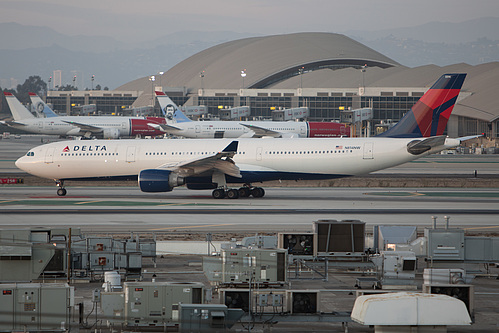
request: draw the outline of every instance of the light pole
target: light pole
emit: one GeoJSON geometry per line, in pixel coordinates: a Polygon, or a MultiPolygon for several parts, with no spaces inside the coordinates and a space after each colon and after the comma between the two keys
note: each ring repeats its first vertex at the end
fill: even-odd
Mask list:
{"type": "Polygon", "coordinates": [[[93,84],[95,77],[95,75],[92,75],[91,78],[91,89],[93,92],[93,84]]]}
{"type": "Polygon", "coordinates": [[[302,67],[299,69],[300,81],[300,89],[302,89],[302,76],[304,71],[304,67],[302,67]]]}
{"type": "Polygon", "coordinates": [[[246,73],[246,69],[242,70],[241,69],[241,74],[240,74],[242,78],[242,89],[244,89],[244,78],[245,78],[247,74],[246,73]]]}
{"type": "Polygon", "coordinates": [[[74,75],[73,80],[73,87],[77,89],[75,90],[78,90],[75,84],[76,81],[76,77],[78,76],[74,75]]]}
{"type": "Polygon", "coordinates": [[[164,90],[162,86],[162,77],[164,73],[165,72],[161,71],[159,72],[160,78],[160,85],[163,92],[164,90]]]}
{"type": "Polygon", "coordinates": [[[149,79],[151,82],[151,104],[154,110],[154,86],[155,76],[153,75],[149,77],[149,79]]]}
{"type": "Polygon", "coordinates": [[[204,75],[205,71],[203,70],[204,71],[200,72],[201,86],[201,90],[205,89],[204,88],[204,82],[203,78],[204,80],[204,75]]]}

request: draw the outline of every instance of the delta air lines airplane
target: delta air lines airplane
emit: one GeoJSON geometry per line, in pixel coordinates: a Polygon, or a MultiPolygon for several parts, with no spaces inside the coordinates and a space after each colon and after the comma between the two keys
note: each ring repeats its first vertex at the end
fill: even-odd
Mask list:
{"type": "Polygon", "coordinates": [[[252,139],[248,138],[230,139],[150,140],[104,140],[56,142],[35,147],[15,162],[17,167],[31,174],[45,178],[54,179],[59,187],[58,195],[65,195],[64,181],[79,179],[138,179],[138,185],[143,192],[167,192],[178,186],[185,185],[190,189],[211,189],[213,198],[264,197],[264,188],[252,186],[252,183],[273,180],[307,180],[328,179],[360,175],[402,164],[433,153],[459,145],[461,141],[469,138],[451,139],[442,134],[467,74],[446,74],[441,77],[421,98],[397,125],[380,137],[356,138],[314,138],[252,139]],[[239,188],[231,188],[226,185],[234,183],[244,184],[239,188]]]}

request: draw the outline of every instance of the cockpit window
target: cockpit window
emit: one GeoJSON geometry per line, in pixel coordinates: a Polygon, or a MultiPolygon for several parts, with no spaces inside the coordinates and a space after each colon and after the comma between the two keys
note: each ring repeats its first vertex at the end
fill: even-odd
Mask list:
{"type": "Polygon", "coordinates": [[[34,156],[34,152],[29,152],[28,151],[27,156],[34,156]]]}

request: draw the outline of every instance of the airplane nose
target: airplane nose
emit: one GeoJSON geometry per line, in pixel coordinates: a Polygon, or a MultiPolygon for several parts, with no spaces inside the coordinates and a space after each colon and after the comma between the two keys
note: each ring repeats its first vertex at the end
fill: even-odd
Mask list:
{"type": "Polygon", "coordinates": [[[24,168],[26,164],[24,161],[25,159],[24,155],[23,157],[18,158],[15,162],[16,167],[22,170],[26,170],[24,168]]]}

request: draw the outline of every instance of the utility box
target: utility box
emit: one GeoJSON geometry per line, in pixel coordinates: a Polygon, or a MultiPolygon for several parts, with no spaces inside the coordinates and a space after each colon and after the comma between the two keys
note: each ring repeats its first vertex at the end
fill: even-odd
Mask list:
{"type": "Polygon", "coordinates": [[[287,281],[287,277],[288,257],[287,250],[277,249],[230,249],[221,251],[222,261],[222,283],[231,284],[237,284],[241,283],[245,284],[254,283],[283,283],[287,281]]]}
{"type": "Polygon", "coordinates": [[[287,249],[288,253],[296,256],[314,256],[314,248],[317,248],[317,233],[278,233],[278,248],[283,249],[287,249]]]}
{"type": "Polygon", "coordinates": [[[365,245],[365,222],[357,220],[345,220],[341,221],[333,220],[319,220],[314,222],[313,230],[317,235],[317,246],[314,250],[314,255],[325,256],[359,256],[364,253],[365,245]]]}
{"type": "Polygon", "coordinates": [[[127,327],[145,328],[157,327],[159,328],[178,324],[179,308],[179,302],[191,304],[203,304],[204,287],[202,283],[185,283],[163,282],[148,283],[138,282],[124,282],[125,302],[125,323],[127,327]]]}
{"type": "Polygon", "coordinates": [[[180,319],[179,332],[191,333],[192,332],[224,332],[232,327],[245,313],[239,309],[228,309],[227,306],[219,304],[184,304],[179,304],[180,319]]]}
{"type": "Polygon", "coordinates": [[[427,228],[423,231],[427,240],[427,258],[434,260],[457,260],[461,261],[465,259],[465,252],[464,229],[442,229],[438,228],[434,229],[427,228]]]}
{"type": "Polygon", "coordinates": [[[33,283],[29,284],[0,284],[0,331],[37,331],[56,332],[65,331],[69,328],[71,308],[74,307],[74,288],[66,284],[46,284],[33,283]]]}
{"type": "Polygon", "coordinates": [[[111,327],[115,325],[120,326],[124,322],[125,314],[125,292],[101,292],[100,305],[101,311],[106,321],[107,326],[111,327]]]}

